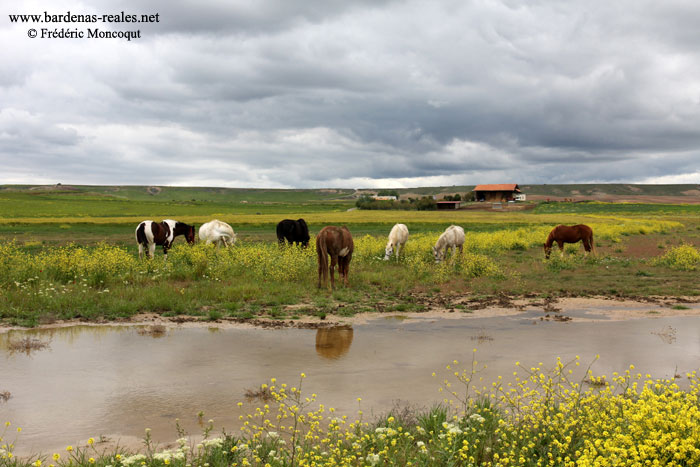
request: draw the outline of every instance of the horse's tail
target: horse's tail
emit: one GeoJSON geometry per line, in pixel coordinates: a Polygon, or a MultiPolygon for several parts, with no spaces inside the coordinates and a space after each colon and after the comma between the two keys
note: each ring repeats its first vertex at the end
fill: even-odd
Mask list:
{"type": "Polygon", "coordinates": [[[327,246],[323,235],[319,234],[316,239],[316,244],[319,267],[318,272],[318,287],[321,288],[321,278],[323,277],[324,283],[327,283],[329,270],[328,265],[328,259],[327,246]]]}
{"type": "Polygon", "coordinates": [[[284,221],[280,221],[277,225],[276,229],[276,233],[279,245],[280,244],[284,244],[285,240],[284,231],[284,221]]]}

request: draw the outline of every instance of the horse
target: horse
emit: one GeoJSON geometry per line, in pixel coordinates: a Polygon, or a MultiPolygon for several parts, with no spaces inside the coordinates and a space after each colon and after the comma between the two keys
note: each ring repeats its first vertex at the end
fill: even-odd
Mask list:
{"type": "Polygon", "coordinates": [[[207,244],[215,243],[217,248],[222,244],[226,247],[233,245],[236,241],[237,237],[230,225],[224,222],[215,219],[202,225],[199,229],[199,238],[207,244]]]}
{"type": "Polygon", "coordinates": [[[553,243],[556,242],[560,248],[561,256],[564,254],[564,243],[575,243],[582,241],[585,250],[588,254],[594,249],[593,238],[593,230],[587,225],[580,224],[572,226],[559,225],[550,232],[544,244],[545,257],[549,259],[553,243]]]}
{"type": "Polygon", "coordinates": [[[180,235],[184,235],[189,245],[195,243],[195,226],[169,219],[166,219],[159,223],[150,220],[142,221],[137,227],[135,233],[136,239],[139,249],[139,258],[143,257],[145,248],[148,248],[147,256],[153,259],[156,245],[163,245],[164,258],[167,260],[167,254],[175,238],[180,235]]]}
{"type": "Polygon", "coordinates": [[[435,261],[437,263],[441,262],[445,257],[448,248],[452,248],[452,257],[455,258],[456,248],[458,248],[461,256],[463,250],[463,246],[465,239],[465,234],[463,228],[459,226],[451,225],[441,234],[432,250],[435,261]]]}
{"type": "Polygon", "coordinates": [[[354,246],[352,235],[346,227],[326,226],[320,231],[316,237],[316,246],[319,266],[318,269],[318,288],[321,288],[322,280],[323,276],[323,283],[327,286],[328,273],[330,269],[331,287],[335,289],[334,270],[337,263],[339,267],[339,273],[346,287],[348,284],[349,265],[353,254],[354,246]],[[328,254],[331,257],[330,268],[328,263],[328,254]]]}
{"type": "Polygon", "coordinates": [[[307,247],[310,239],[308,227],[304,219],[293,220],[289,219],[284,219],[277,224],[276,231],[277,236],[280,246],[284,245],[286,240],[289,244],[298,243],[303,247],[307,247]]]}
{"type": "Polygon", "coordinates": [[[398,261],[401,247],[405,245],[408,239],[409,233],[407,226],[404,224],[395,224],[389,233],[388,242],[385,248],[385,255],[384,260],[389,260],[395,248],[396,256],[398,261]]]}

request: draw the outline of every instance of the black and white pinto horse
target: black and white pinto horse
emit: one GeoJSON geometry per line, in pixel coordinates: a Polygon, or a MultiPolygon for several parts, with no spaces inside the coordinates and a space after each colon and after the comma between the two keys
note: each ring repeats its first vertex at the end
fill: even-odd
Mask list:
{"type": "Polygon", "coordinates": [[[142,221],[138,226],[135,233],[137,242],[139,249],[139,258],[142,258],[145,249],[147,248],[147,256],[153,259],[156,245],[163,245],[164,258],[167,259],[167,254],[176,236],[184,235],[189,244],[194,244],[195,240],[195,229],[194,225],[190,225],[170,219],[166,219],[159,223],[150,220],[142,221]]]}
{"type": "Polygon", "coordinates": [[[286,240],[290,245],[294,243],[300,243],[302,247],[307,247],[310,239],[308,227],[304,219],[293,220],[289,219],[286,219],[279,222],[276,228],[276,232],[279,244],[284,245],[286,240]]]}

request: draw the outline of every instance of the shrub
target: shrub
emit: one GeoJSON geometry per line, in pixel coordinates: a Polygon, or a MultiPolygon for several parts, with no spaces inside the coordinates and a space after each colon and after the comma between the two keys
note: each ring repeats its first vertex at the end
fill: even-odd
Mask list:
{"type": "Polygon", "coordinates": [[[664,265],[674,269],[685,270],[695,270],[700,263],[700,251],[689,244],[683,244],[670,250],[660,257],[654,260],[652,264],[659,265],[664,265]]]}

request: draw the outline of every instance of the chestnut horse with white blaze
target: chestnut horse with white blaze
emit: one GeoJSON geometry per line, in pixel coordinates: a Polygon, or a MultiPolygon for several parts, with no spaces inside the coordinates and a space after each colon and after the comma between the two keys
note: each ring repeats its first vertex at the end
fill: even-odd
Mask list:
{"type": "Polygon", "coordinates": [[[189,244],[194,244],[195,240],[195,229],[194,225],[190,225],[170,219],[166,219],[159,223],[150,220],[142,221],[137,227],[135,233],[136,239],[139,249],[139,258],[142,258],[145,248],[148,257],[153,258],[156,245],[162,245],[165,260],[175,238],[180,235],[184,235],[189,244]]]}
{"type": "Polygon", "coordinates": [[[336,264],[338,264],[340,277],[343,279],[345,286],[348,286],[348,280],[349,266],[352,256],[354,248],[354,244],[351,233],[346,227],[326,226],[320,231],[316,237],[316,246],[319,266],[318,269],[318,287],[321,287],[323,276],[323,283],[327,285],[329,269],[330,270],[331,288],[335,288],[334,271],[336,264]],[[331,258],[330,267],[328,263],[328,254],[331,258]]]}
{"type": "Polygon", "coordinates": [[[593,236],[593,230],[587,225],[580,224],[572,226],[559,225],[550,232],[544,244],[545,257],[549,259],[554,241],[558,244],[562,257],[564,253],[564,243],[573,243],[582,242],[586,252],[589,253],[594,249],[593,236]]]}

